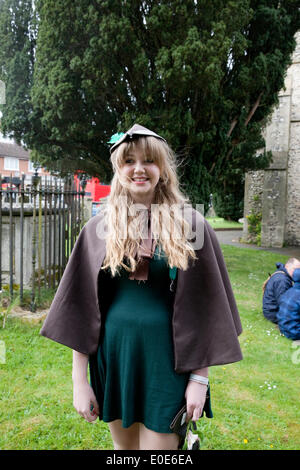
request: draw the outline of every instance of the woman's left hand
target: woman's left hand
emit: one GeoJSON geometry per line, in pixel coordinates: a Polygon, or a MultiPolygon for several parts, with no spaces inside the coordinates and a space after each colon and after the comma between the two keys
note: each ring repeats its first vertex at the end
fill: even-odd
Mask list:
{"type": "Polygon", "coordinates": [[[207,386],[190,380],[186,388],[185,394],[187,410],[187,416],[186,420],[188,421],[192,418],[192,421],[196,421],[200,418],[206,399],[207,390],[207,386]]]}

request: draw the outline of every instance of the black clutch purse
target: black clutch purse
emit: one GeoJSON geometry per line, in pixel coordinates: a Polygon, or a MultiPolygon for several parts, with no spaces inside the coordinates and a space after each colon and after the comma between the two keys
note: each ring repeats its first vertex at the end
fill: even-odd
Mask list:
{"type": "Polygon", "coordinates": [[[200,441],[198,435],[191,433],[193,432],[189,429],[191,425],[195,431],[197,428],[196,423],[190,419],[187,423],[186,418],[187,413],[186,410],[186,405],[184,405],[176,415],[172,421],[170,425],[170,429],[175,433],[179,435],[179,442],[178,449],[183,449],[186,440],[187,442],[187,450],[200,450],[200,441]]]}
{"type": "MultiPolygon", "coordinates": [[[[187,412],[185,404],[178,412],[170,424],[170,428],[174,433],[178,434],[180,438],[179,442],[178,449],[183,449],[186,440],[187,450],[196,450],[200,449],[200,441],[198,435],[193,433],[190,428],[191,426],[194,431],[198,430],[195,422],[191,420],[187,423],[186,418],[187,412]]],[[[210,393],[210,385],[208,385],[206,399],[203,409],[201,417],[203,417],[205,412],[206,417],[211,418],[213,417],[211,406],[210,393]]]]}

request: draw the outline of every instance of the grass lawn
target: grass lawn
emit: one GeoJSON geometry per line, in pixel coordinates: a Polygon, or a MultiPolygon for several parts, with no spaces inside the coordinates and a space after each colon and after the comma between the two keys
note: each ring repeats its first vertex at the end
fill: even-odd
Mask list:
{"type": "Polygon", "coordinates": [[[217,217],[206,217],[206,219],[212,227],[213,229],[238,228],[243,229],[243,224],[238,222],[232,221],[228,221],[223,218],[217,217]]]}
{"type": "MultiPolygon", "coordinates": [[[[276,261],[286,262],[287,257],[260,250],[222,246],[243,324],[243,332],[240,338],[244,359],[238,363],[210,368],[213,419],[202,418],[198,423],[198,431],[202,441],[202,449],[256,449],[271,450],[300,448],[299,372],[300,366],[300,345],[296,349],[292,342],[281,335],[273,324],[264,319],[261,312],[261,285],[269,271],[273,271],[276,261]]],[[[0,329],[0,339],[6,343],[6,362],[0,365],[0,449],[112,449],[112,443],[107,423],[102,422],[88,423],[76,413],[72,405],[72,388],[71,373],[72,351],[39,335],[40,326],[32,326],[8,317],[5,329],[0,329]]]]}

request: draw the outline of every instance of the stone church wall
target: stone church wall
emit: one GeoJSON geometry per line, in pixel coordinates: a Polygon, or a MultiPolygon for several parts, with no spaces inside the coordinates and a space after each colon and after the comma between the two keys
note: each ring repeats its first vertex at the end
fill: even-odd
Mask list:
{"type": "Polygon", "coordinates": [[[267,247],[280,247],[284,245],[300,245],[300,31],[297,35],[297,46],[292,59],[292,64],[288,69],[285,81],[285,89],[279,93],[279,105],[274,111],[269,124],[264,131],[266,150],[272,150],[273,159],[267,170],[251,172],[246,173],[245,184],[244,222],[243,238],[251,241],[251,237],[248,232],[247,215],[254,209],[262,212],[262,222],[261,245],[267,247]]]}
{"type": "MultiPolygon", "coordinates": [[[[298,122],[291,122],[290,135],[290,146],[288,163],[287,190],[286,218],[285,241],[287,245],[300,245],[300,118],[298,122]]],[[[299,105],[300,103],[300,95],[299,97],[299,105]]]]}

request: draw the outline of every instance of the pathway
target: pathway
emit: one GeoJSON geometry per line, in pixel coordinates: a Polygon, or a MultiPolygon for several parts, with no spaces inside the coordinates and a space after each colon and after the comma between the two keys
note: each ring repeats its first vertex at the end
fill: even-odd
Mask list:
{"type": "Polygon", "coordinates": [[[242,230],[216,230],[215,232],[220,243],[225,244],[232,245],[243,248],[248,248],[252,249],[269,251],[284,255],[291,257],[294,257],[300,260],[300,246],[288,246],[280,248],[273,247],[269,248],[261,247],[252,244],[240,243],[239,240],[242,235],[242,230]]]}

